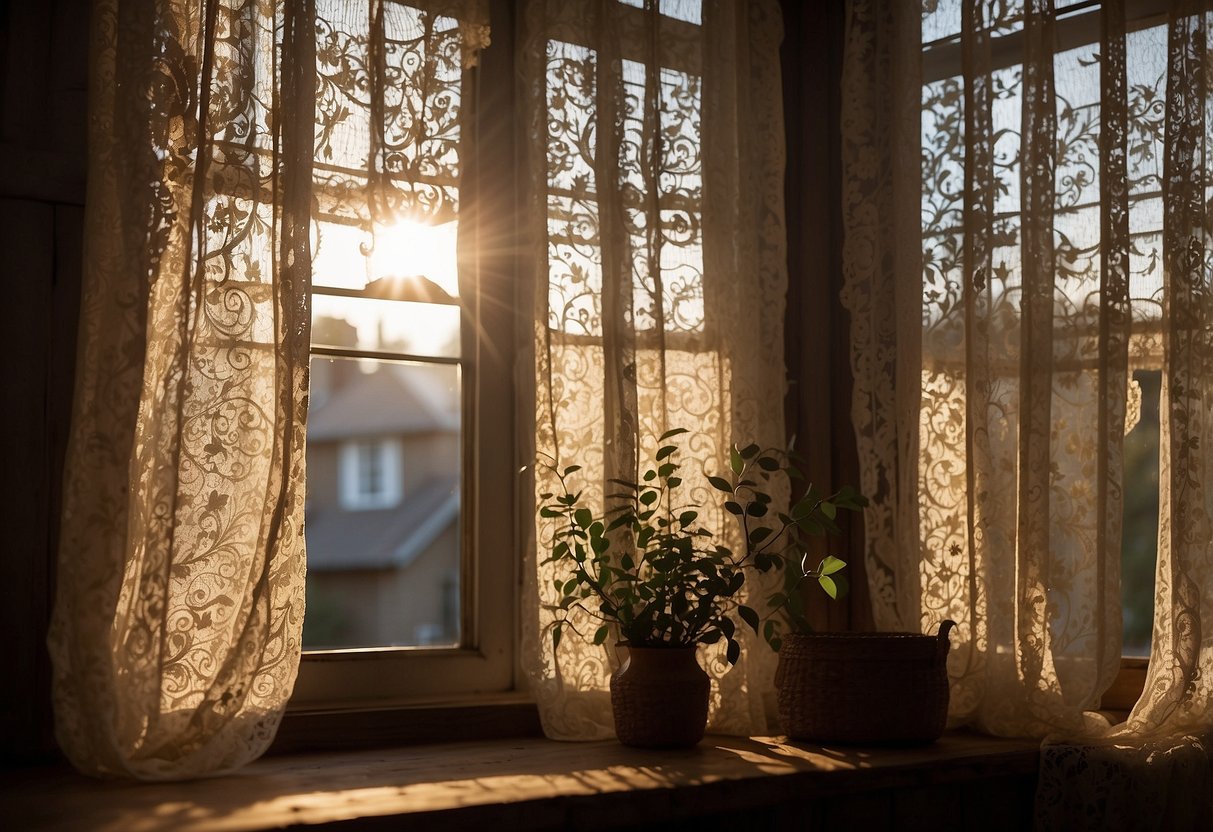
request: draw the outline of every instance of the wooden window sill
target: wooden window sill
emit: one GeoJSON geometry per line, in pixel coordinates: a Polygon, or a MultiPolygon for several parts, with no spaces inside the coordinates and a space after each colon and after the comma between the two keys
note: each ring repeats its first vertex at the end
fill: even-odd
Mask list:
{"type": "Polygon", "coordinates": [[[229,776],[184,783],[145,784],[95,781],[62,769],[10,773],[0,791],[0,813],[9,828],[53,830],[265,830],[298,825],[316,828],[433,829],[589,829],[688,826],[698,829],[803,827],[805,823],[844,823],[850,828],[933,828],[1018,828],[1030,814],[1038,761],[1038,743],[951,732],[934,745],[919,748],[877,749],[791,745],[781,738],[708,736],[696,750],[650,751],[625,748],[614,742],[560,743],[535,737],[349,752],[266,757],[229,776]]]}

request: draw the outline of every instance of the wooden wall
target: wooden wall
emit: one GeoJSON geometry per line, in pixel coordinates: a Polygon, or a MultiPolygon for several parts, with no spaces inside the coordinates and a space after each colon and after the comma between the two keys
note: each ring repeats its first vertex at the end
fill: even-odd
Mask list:
{"type": "Polygon", "coordinates": [[[52,756],[49,675],[44,636],[49,615],[62,466],[71,403],[80,281],[85,162],[86,82],[89,3],[85,0],[0,0],[0,269],[4,295],[0,305],[4,348],[0,353],[0,421],[4,452],[0,461],[0,507],[4,544],[0,557],[0,632],[5,633],[11,650],[0,687],[0,759],[8,763],[52,756]]]}
{"type": "MultiPolygon", "coordinates": [[[[795,436],[797,450],[808,458],[807,476],[820,490],[859,485],[858,462],[850,415],[852,386],[849,356],[849,318],[841,306],[841,152],[838,126],[845,0],[781,0],[785,33],[782,51],[784,111],[787,148],[787,173],[785,181],[789,278],[785,348],[790,383],[785,410],[788,433],[795,436]]],[[[851,593],[840,602],[830,602],[812,586],[809,595],[810,621],[821,630],[871,629],[872,621],[862,559],[862,520],[846,512],[838,519],[846,537],[817,540],[816,557],[833,554],[847,560],[851,593]]]]}

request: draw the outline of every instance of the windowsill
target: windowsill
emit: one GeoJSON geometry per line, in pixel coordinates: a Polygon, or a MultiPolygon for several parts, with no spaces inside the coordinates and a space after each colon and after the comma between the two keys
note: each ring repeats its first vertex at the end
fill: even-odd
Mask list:
{"type": "Polygon", "coordinates": [[[890,829],[911,812],[918,821],[933,806],[957,819],[1007,813],[1010,804],[1029,811],[1038,763],[1038,743],[951,732],[934,745],[919,748],[873,749],[790,745],[780,738],[708,736],[695,750],[649,751],[625,748],[614,742],[560,743],[535,737],[348,752],[267,757],[230,776],[185,783],[139,784],[94,781],[61,769],[10,773],[0,797],[0,813],[17,828],[119,830],[261,830],[293,825],[386,828],[492,828],[497,832],[513,829],[633,827],[638,824],[694,819],[696,829],[705,822],[746,819],[760,826],[842,818],[840,807],[851,806],[847,819],[883,818],[890,829]],[[992,799],[991,785],[997,783],[1002,799],[992,799]]]}

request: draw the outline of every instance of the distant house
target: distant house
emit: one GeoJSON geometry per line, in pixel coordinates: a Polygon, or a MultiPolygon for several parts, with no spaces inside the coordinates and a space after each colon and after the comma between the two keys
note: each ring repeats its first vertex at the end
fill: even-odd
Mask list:
{"type": "Polygon", "coordinates": [[[307,648],[455,643],[458,638],[458,581],[460,556],[459,423],[458,376],[453,368],[318,358],[314,360],[307,450],[308,486],[306,519],[308,606],[303,639],[307,648]]]}

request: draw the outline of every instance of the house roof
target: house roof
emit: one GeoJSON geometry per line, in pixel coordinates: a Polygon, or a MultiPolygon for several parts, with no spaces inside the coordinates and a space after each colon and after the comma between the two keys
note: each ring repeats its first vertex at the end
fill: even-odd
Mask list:
{"type": "Polygon", "coordinates": [[[323,441],[365,436],[459,430],[458,412],[450,405],[443,407],[443,399],[452,397],[444,390],[438,389],[443,383],[439,377],[418,367],[381,366],[371,373],[363,372],[352,364],[341,367],[342,371],[331,392],[313,406],[309,414],[308,441],[323,441]]]}
{"type": "Polygon", "coordinates": [[[349,511],[336,507],[310,510],[305,523],[308,570],[330,571],[400,568],[408,565],[442,533],[457,522],[459,511],[459,491],[456,477],[433,479],[395,508],[349,511]]]}

